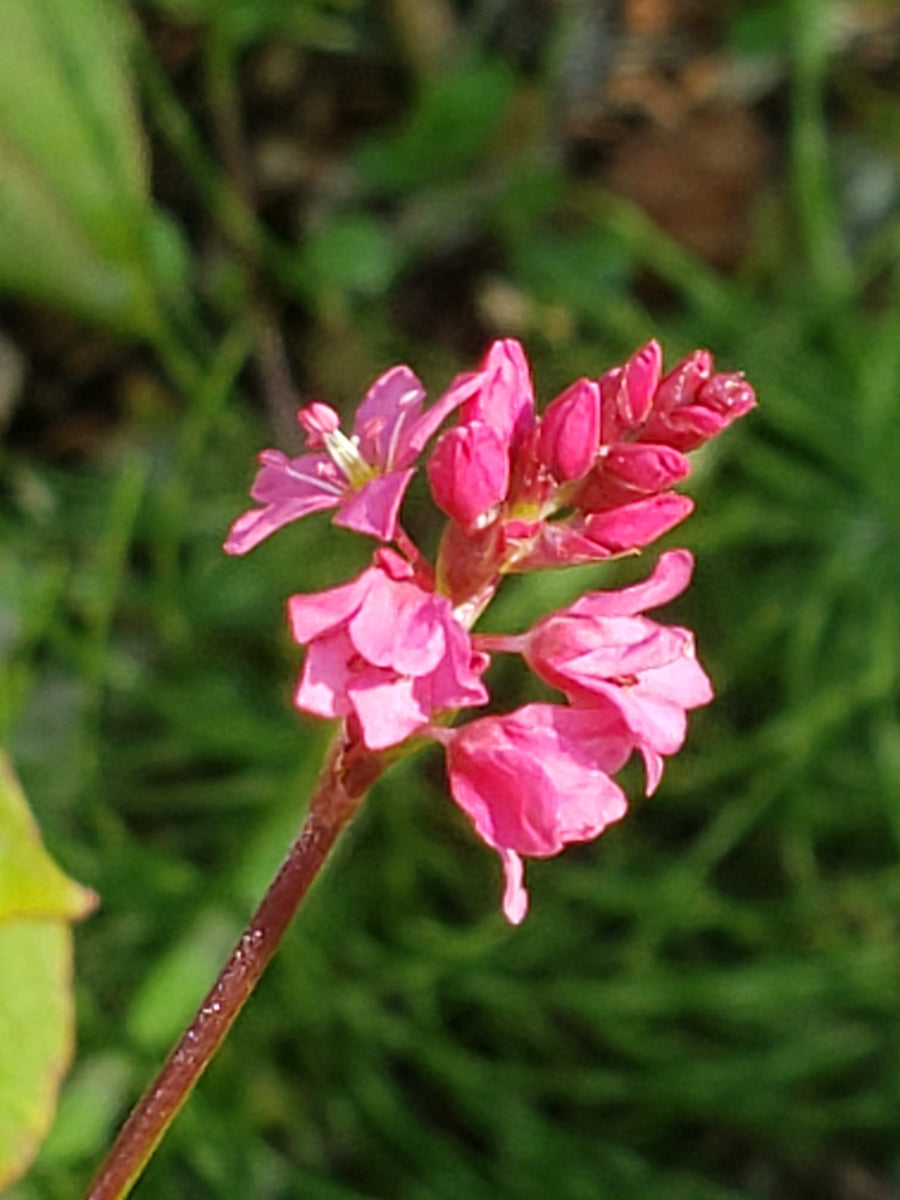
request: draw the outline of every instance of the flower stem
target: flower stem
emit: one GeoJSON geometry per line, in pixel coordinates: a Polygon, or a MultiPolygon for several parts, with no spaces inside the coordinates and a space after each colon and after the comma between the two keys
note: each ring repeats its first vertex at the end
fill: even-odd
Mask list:
{"type": "Polygon", "coordinates": [[[84,1200],[123,1200],[142,1173],[154,1151],[224,1039],[274,953],[297,908],[343,829],[349,822],[365,794],[387,765],[386,758],[347,744],[343,729],[330,750],[315,788],[304,824],[259,906],[192,1021],[170,1053],[158,1075],[131,1112],[84,1200]]]}

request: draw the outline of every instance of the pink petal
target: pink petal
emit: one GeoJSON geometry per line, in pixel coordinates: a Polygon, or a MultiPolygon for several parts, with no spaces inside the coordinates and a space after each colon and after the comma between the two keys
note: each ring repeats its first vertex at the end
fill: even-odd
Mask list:
{"type": "Polygon", "coordinates": [[[486,703],[489,698],[488,691],[480,678],[490,661],[486,654],[476,653],[473,649],[471,637],[450,614],[444,625],[446,643],[444,656],[427,680],[419,680],[419,686],[423,688],[427,682],[431,712],[439,712],[486,703]]]}
{"type": "Polygon", "coordinates": [[[685,478],[690,473],[690,463],[681,453],[666,445],[642,443],[621,443],[612,447],[603,463],[604,469],[626,485],[649,493],[662,491],[685,478]]]}
{"type": "Polygon", "coordinates": [[[288,618],[293,638],[301,646],[331,631],[346,621],[362,604],[371,586],[373,579],[381,573],[370,567],[354,580],[347,584],[320,592],[292,595],[288,601],[288,618]]]}
{"type": "Polygon", "coordinates": [[[682,706],[641,696],[628,688],[598,680],[592,703],[597,703],[599,698],[605,698],[619,713],[639,748],[646,746],[660,754],[669,755],[676,753],[683,746],[687,731],[686,711],[682,706]]]}
{"type": "Polygon", "coordinates": [[[647,418],[651,410],[661,371],[662,353],[660,346],[655,340],[651,340],[631,357],[624,365],[606,372],[599,382],[602,399],[602,439],[605,444],[612,444],[619,441],[623,433],[632,432],[641,426],[647,418]]]}
{"type": "Polygon", "coordinates": [[[342,630],[319,638],[308,648],[300,680],[294,695],[295,707],[314,715],[329,719],[348,715],[351,710],[347,689],[352,673],[349,667],[353,648],[345,632],[342,630]]]}
{"type": "Polygon", "coordinates": [[[359,720],[365,745],[371,750],[380,750],[400,743],[428,722],[430,711],[421,707],[416,694],[414,680],[374,668],[356,673],[347,688],[350,700],[359,720]]]}
{"type": "Polygon", "coordinates": [[[680,549],[662,552],[649,578],[642,582],[617,591],[597,591],[584,594],[565,612],[594,617],[613,617],[634,615],[667,603],[682,593],[689,584],[693,570],[693,557],[689,551],[680,549]]]}
{"type": "Polygon", "coordinates": [[[714,694],[710,680],[695,656],[693,636],[686,630],[674,629],[684,636],[681,655],[664,664],[640,674],[634,688],[634,693],[666,703],[672,703],[687,709],[703,706],[712,700],[714,694]]]}
{"type": "Polygon", "coordinates": [[[318,502],[298,501],[249,510],[237,519],[231,527],[224,545],[224,550],[229,554],[237,556],[248,553],[271,534],[284,526],[313,512],[337,506],[335,500],[322,497],[318,502]]]}
{"type": "Polygon", "coordinates": [[[610,510],[587,514],[582,525],[585,536],[607,549],[611,553],[624,553],[642,548],[666,533],[690,514],[695,506],[690,498],[676,493],[664,492],[610,510]]]}
{"type": "Polygon", "coordinates": [[[415,455],[407,455],[407,441],[421,415],[425,392],[419,380],[409,367],[401,365],[388,370],[373,383],[357,410],[353,430],[359,441],[360,452],[367,462],[386,471],[409,466],[415,455]]]}
{"type": "Polygon", "coordinates": [[[265,507],[248,510],[233,523],[224,546],[227,553],[235,555],[246,554],[278,528],[312,513],[337,506],[343,493],[343,482],[335,467],[325,455],[305,455],[291,460],[277,450],[266,450],[260,456],[261,467],[251,490],[252,498],[262,503],[265,507]]]}
{"type": "Polygon", "coordinates": [[[573,615],[568,610],[547,617],[537,624],[526,639],[526,656],[530,664],[555,686],[562,686],[555,680],[564,679],[590,687],[591,679],[615,679],[634,676],[668,665],[685,653],[684,631],[660,625],[641,617],[595,618],[573,615]],[[553,674],[551,679],[545,672],[546,668],[553,674]]]}
{"type": "Polygon", "coordinates": [[[655,398],[653,420],[657,414],[668,413],[674,410],[693,403],[701,386],[711,377],[714,367],[713,358],[708,350],[700,349],[694,351],[674,367],[659,384],[655,398]]]}
{"type": "Polygon", "coordinates": [[[340,427],[340,418],[338,413],[330,406],[322,402],[316,401],[296,413],[297,421],[306,433],[308,447],[312,450],[321,450],[325,444],[325,435],[337,431],[340,427]]]}
{"type": "Polygon", "coordinates": [[[632,743],[616,714],[563,708],[555,705],[533,704],[506,716],[481,718],[459,729],[447,747],[448,769],[453,797],[468,814],[483,840],[496,849],[537,856],[556,855],[567,842],[589,840],[626,813],[625,795],[606,773],[619,768],[631,753],[632,743]]]}
{"type": "Polygon", "coordinates": [[[338,513],[333,519],[333,524],[390,542],[396,535],[398,513],[406,490],[414,474],[414,469],[398,471],[375,477],[366,483],[357,491],[348,493],[340,504],[338,513]]]}
{"type": "Polygon", "coordinates": [[[529,368],[521,344],[513,338],[493,342],[488,352],[483,368],[473,376],[462,377],[455,386],[470,393],[461,410],[461,419],[464,424],[474,420],[483,420],[490,426],[505,446],[514,446],[521,437],[528,433],[535,423],[533,390],[529,368]]]}
{"type": "Polygon", "coordinates": [[[638,747],[645,764],[645,794],[648,798],[653,795],[657,789],[662,777],[664,766],[664,758],[645,744],[638,747]]]}
{"type": "Polygon", "coordinates": [[[446,598],[425,592],[413,583],[392,581],[382,572],[373,569],[364,602],[350,619],[348,629],[353,645],[366,661],[374,665],[391,669],[403,675],[420,676],[432,671],[443,658],[446,644],[444,622],[450,611],[450,604],[446,598]]]}

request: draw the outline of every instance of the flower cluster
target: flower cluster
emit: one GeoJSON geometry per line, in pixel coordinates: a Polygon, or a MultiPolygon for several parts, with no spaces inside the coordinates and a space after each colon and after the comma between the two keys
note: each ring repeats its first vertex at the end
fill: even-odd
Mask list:
{"type": "Polygon", "coordinates": [[[687,629],[659,624],[644,614],[679,596],[689,582],[694,561],[686,550],[663,552],[648,580],[623,590],[588,592],[566,609],[548,614],[522,635],[485,635],[471,631],[506,575],[597,561],[638,552],[685,518],[693,503],[672,488],[689,474],[687,454],[754,407],[754,391],[740,374],[715,372],[709,352],[697,350],[663,376],[661,347],[654,341],[597,380],[579,379],[538,415],[527,361],[518,341],[494,342],[480,370],[460,376],[432,407],[424,408],[425,391],[409,367],[397,366],[376,380],[362,401],[348,438],[334,409],[317,401],[298,413],[310,452],[294,458],[266,449],[250,495],[260,504],[235,521],[224,548],[242,555],[283,525],[318,510],[337,509],[333,522],[384,542],[359,578],[327,591],[290,597],[287,609],[293,638],[308,649],[294,704],[309,714],[343,719],[346,742],[378,755],[425,736],[444,745],[451,793],[482,839],[499,853],[505,874],[503,913],[517,924],[528,910],[521,858],[554,856],[569,842],[591,840],[626,813],[627,799],[612,777],[635,752],[643,758],[648,796],[659,784],[665,760],[685,742],[687,711],[711,700],[712,690],[687,629]],[[460,710],[489,701],[483,676],[493,653],[515,653],[567,703],[534,703],[511,713],[450,725],[460,710]],[[433,568],[422,556],[398,520],[402,500],[426,444],[453,413],[457,422],[439,436],[425,464],[433,498],[448,519],[433,568]]]}

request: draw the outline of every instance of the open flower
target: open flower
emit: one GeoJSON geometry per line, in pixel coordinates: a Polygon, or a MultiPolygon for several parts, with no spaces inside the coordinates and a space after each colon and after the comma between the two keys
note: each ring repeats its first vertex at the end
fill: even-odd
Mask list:
{"type": "Polygon", "coordinates": [[[489,660],[485,654],[474,652],[468,632],[455,620],[448,598],[423,590],[412,579],[412,567],[395,553],[386,549],[376,552],[374,565],[348,584],[322,592],[292,596],[288,602],[289,623],[296,642],[309,646],[302,674],[294,699],[297,708],[327,718],[350,716],[357,720],[367,749],[380,750],[403,741],[439,713],[486,702],[489,696],[480,678],[489,660]]]}
{"type": "Polygon", "coordinates": [[[627,813],[626,795],[609,776],[623,765],[633,749],[633,739],[616,713],[536,703],[504,716],[483,717],[454,730],[433,730],[433,735],[445,744],[450,787],[454,800],[467,813],[480,837],[500,854],[505,876],[503,911],[510,923],[521,923],[528,909],[521,856],[546,857],[559,853],[568,843],[592,840],[627,813]]]}
{"type": "Polygon", "coordinates": [[[263,506],[244,513],[232,526],[224,547],[229,554],[245,554],[280,527],[313,512],[337,508],[333,523],[388,542],[396,536],[399,507],[414,472],[414,461],[447,415],[465,398],[463,394],[448,393],[427,411],[422,411],[425,393],[417,377],[407,366],[398,366],[385,373],[370,387],[356,414],[351,438],[340,432],[338,414],[321,402],[300,411],[297,418],[307,433],[308,446],[314,451],[291,459],[278,450],[264,450],[260,456],[260,467],[250,495],[263,506]]]}
{"type": "Polygon", "coordinates": [[[692,556],[683,549],[662,554],[652,574],[645,582],[619,591],[587,593],[569,607],[544,617],[516,643],[531,668],[544,680],[565,693],[570,702],[578,708],[602,707],[615,709],[630,732],[646,763],[648,794],[657,788],[665,756],[679,751],[686,737],[686,711],[709,702],[713,695],[710,682],[696,658],[693,634],[685,628],[661,625],[643,616],[644,610],[662,605],[681,593],[688,584],[693,568],[692,556]]]}

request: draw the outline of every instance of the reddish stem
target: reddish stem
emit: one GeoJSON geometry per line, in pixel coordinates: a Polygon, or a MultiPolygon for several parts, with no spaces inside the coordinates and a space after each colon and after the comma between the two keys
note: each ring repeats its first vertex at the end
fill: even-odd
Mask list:
{"type": "Polygon", "coordinates": [[[120,1132],[84,1200],[120,1200],[128,1194],[207,1065],[211,1061],[275,951],[296,910],[337,839],[368,790],[387,765],[384,758],[346,745],[342,735],[331,748],[312,796],[304,825],[263,899],[197,1013],[120,1132]]]}

